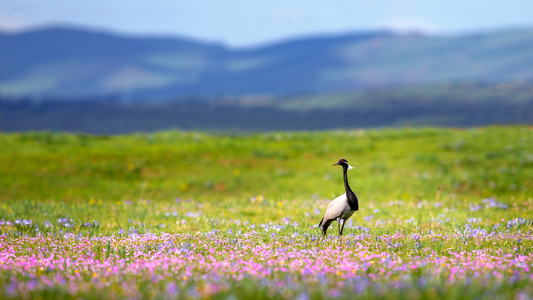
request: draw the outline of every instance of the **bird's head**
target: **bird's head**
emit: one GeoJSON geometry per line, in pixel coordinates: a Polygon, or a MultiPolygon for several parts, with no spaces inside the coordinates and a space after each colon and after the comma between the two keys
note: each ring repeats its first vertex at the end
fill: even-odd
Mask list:
{"type": "Polygon", "coordinates": [[[347,160],[345,159],[340,159],[340,160],[332,165],[332,166],[339,165],[343,166],[344,167],[348,168],[348,170],[353,169],[353,167],[349,165],[347,160]]]}

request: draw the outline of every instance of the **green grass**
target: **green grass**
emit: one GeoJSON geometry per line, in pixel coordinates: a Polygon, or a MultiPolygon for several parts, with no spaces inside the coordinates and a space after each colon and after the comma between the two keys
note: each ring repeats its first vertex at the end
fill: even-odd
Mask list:
{"type": "MultiPolygon", "coordinates": [[[[348,174],[350,182],[360,199],[361,210],[353,216],[355,222],[360,222],[375,209],[381,210],[374,219],[414,218],[427,221],[443,212],[433,204],[440,202],[466,208],[490,197],[510,207],[497,218],[529,217],[527,210],[532,205],[533,183],[530,179],[533,162],[533,130],[527,126],[477,128],[465,130],[439,129],[368,130],[231,135],[176,131],[118,136],[96,136],[59,133],[28,133],[4,134],[0,136],[0,202],[0,218],[9,219],[24,218],[31,214],[38,221],[68,216],[80,220],[101,220],[101,231],[113,230],[132,217],[153,227],[165,221],[168,213],[184,216],[187,212],[200,213],[205,219],[238,220],[260,223],[278,222],[286,216],[306,226],[316,224],[321,217],[312,213],[318,208],[322,214],[329,200],[343,192],[341,168],[330,166],[340,158],[346,158],[356,168],[348,174]],[[418,208],[421,204],[428,208],[422,215],[418,208]],[[395,201],[403,204],[388,206],[395,201]]],[[[466,211],[454,213],[457,219],[472,216],[490,218],[490,211],[470,213],[466,211]]],[[[210,225],[198,226],[194,229],[206,230],[210,225]]]]}
{"type": "Polygon", "coordinates": [[[359,298],[426,299],[440,298],[473,299],[531,297],[531,269],[533,184],[530,171],[533,164],[533,128],[519,126],[495,127],[462,130],[430,128],[278,133],[238,135],[175,131],[117,136],[97,136],[48,132],[0,134],[0,295],[9,298],[61,299],[84,298],[166,298],[172,293],[185,299],[310,298],[351,298],[356,291],[359,298]],[[360,199],[360,210],[353,215],[346,227],[344,239],[335,239],[336,223],[329,230],[331,239],[321,240],[316,226],[330,200],[344,191],[341,168],[330,164],[344,157],[356,168],[349,172],[350,183],[360,199]]]}

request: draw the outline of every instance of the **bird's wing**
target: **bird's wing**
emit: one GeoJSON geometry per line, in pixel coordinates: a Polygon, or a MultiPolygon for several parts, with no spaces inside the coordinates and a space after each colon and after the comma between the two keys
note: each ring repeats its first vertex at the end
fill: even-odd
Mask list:
{"type": "Polygon", "coordinates": [[[349,210],[349,206],[347,200],[346,194],[343,194],[330,202],[327,207],[326,212],[324,216],[324,220],[327,220],[336,219],[342,215],[344,211],[348,208],[349,210]]]}

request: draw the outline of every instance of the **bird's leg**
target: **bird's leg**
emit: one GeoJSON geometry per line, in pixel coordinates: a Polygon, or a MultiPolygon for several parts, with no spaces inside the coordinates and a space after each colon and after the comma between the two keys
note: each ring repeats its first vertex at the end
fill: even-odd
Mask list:
{"type": "MultiPolygon", "coordinates": [[[[337,221],[338,223],[338,229],[339,237],[342,237],[341,223],[342,219],[339,218],[337,221]]],[[[344,225],[343,226],[344,228],[344,225]]]]}
{"type": "Polygon", "coordinates": [[[346,223],[346,219],[344,219],[343,222],[342,226],[340,230],[340,235],[342,236],[343,231],[345,223],[346,223]]]}

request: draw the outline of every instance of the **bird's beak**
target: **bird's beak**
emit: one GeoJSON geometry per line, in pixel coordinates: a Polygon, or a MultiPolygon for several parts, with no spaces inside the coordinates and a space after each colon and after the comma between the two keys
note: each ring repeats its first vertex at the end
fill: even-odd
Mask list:
{"type": "Polygon", "coordinates": [[[338,165],[338,163],[334,163],[334,164],[331,165],[333,166],[338,165]]]}

